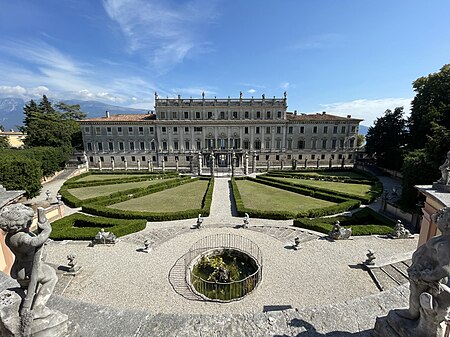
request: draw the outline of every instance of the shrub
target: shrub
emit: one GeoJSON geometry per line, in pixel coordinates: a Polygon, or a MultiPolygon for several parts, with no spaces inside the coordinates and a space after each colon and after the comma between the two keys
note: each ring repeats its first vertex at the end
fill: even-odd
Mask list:
{"type": "Polygon", "coordinates": [[[0,182],[7,190],[25,190],[28,198],[31,198],[39,194],[41,187],[42,172],[41,165],[37,160],[31,158],[6,156],[1,158],[0,163],[0,182]]]}
{"type": "Polygon", "coordinates": [[[101,228],[105,228],[109,231],[113,232],[117,237],[119,237],[145,229],[146,225],[146,221],[142,219],[134,219],[128,220],[107,218],[103,217],[94,217],[79,213],[76,213],[58,220],[52,223],[52,227],[53,229],[50,237],[55,240],[62,240],[66,239],[79,240],[92,240],[101,228]]]}

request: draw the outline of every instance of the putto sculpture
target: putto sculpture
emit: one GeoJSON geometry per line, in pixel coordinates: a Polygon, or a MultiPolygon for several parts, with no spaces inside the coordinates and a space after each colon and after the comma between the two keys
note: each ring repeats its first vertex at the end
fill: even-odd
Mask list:
{"type": "Polygon", "coordinates": [[[58,279],[55,270],[44,262],[46,257],[44,246],[51,232],[51,226],[45,216],[45,211],[42,207],[38,209],[38,234],[36,235],[30,232],[30,227],[35,213],[32,209],[21,204],[14,204],[3,208],[0,212],[0,228],[7,233],[5,241],[15,256],[15,260],[11,270],[11,275],[19,284],[23,292],[5,290],[0,293],[0,335],[5,337],[28,336],[53,337],[66,336],[78,336],[79,328],[70,323],[67,316],[58,311],[47,308],[47,303],[53,291],[58,279]]]}
{"type": "Polygon", "coordinates": [[[410,281],[410,287],[409,308],[403,309],[391,310],[387,317],[377,319],[375,327],[374,336],[385,337],[389,336],[403,337],[410,336],[441,337],[445,336],[445,325],[450,324],[450,289],[447,285],[450,272],[450,208],[446,207],[433,214],[432,219],[437,225],[442,235],[434,237],[421,246],[414,252],[411,266],[407,269],[410,281]]]}
{"type": "Polygon", "coordinates": [[[249,214],[247,213],[245,213],[245,215],[243,219],[243,223],[242,228],[248,228],[249,224],[249,214]]]}
{"type": "Polygon", "coordinates": [[[333,229],[329,232],[329,236],[332,240],[336,240],[349,239],[352,233],[352,229],[351,228],[347,229],[341,226],[339,221],[336,221],[334,225],[333,224],[333,229]]]}
{"type": "Polygon", "coordinates": [[[107,232],[102,228],[95,236],[93,242],[95,244],[115,244],[117,239],[116,235],[115,235],[111,232],[107,232]]]}
{"type": "Polygon", "coordinates": [[[404,225],[402,224],[401,220],[398,220],[396,224],[392,233],[388,234],[389,237],[395,239],[404,239],[413,238],[413,236],[410,232],[409,230],[405,229],[404,225]]]}

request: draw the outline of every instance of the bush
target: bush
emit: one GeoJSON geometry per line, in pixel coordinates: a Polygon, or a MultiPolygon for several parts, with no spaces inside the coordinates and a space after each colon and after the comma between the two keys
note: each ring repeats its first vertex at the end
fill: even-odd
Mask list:
{"type": "Polygon", "coordinates": [[[385,235],[391,233],[395,224],[395,223],[369,208],[367,207],[357,212],[356,212],[350,217],[341,216],[329,218],[318,218],[314,219],[300,218],[294,220],[294,226],[312,230],[327,234],[331,231],[335,222],[340,221],[341,226],[348,228],[352,228],[352,235],[358,236],[361,235],[375,235],[373,234],[385,235]]]}
{"type": "Polygon", "coordinates": [[[74,240],[92,240],[102,227],[114,233],[118,237],[133,233],[145,229],[146,225],[146,221],[142,219],[134,219],[130,220],[116,219],[101,217],[94,217],[79,213],[76,213],[58,220],[52,223],[52,227],[53,229],[50,238],[57,240],[71,239],[74,240]]]}
{"type": "Polygon", "coordinates": [[[37,160],[24,157],[5,156],[0,161],[0,182],[7,190],[25,190],[27,198],[32,198],[40,193],[41,186],[42,172],[41,165],[37,160]]]}
{"type": "MultiPolygon", "coordinates": [[[[246,177],[241,178],[233,178],[231,179],[233,195],[237,210],[239,216],[244,216],[247,212],[251,217],[283,220],[301,217],[315,217],[334,214],[342,212],[359,207],[360,203],[358,200],[346,199],[340,197],[336,197],[322,193],[315,193],[313,192],[307,195],[315,197],[319,199],[324,199],[330,201],[341,202],[337,205],[300,211],[301,212],[275,211],[270,211],[245,208],[235,180],[246,179],[265,184],[268,181],[262,181],[257,179],[246,177]]],[[[269,181],[267,185],[268,185],[288,190],[292,192],[303,194],[308,190],[302,189],[292,188],[292,186],[286,186],[278,184],[273,185],[269,181]]]]}

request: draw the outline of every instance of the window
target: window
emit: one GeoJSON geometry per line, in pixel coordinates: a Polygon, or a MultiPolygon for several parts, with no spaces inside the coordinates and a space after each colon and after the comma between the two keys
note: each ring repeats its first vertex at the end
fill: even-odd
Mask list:
{"type": "Polygon", "coordinates": [[[304,149],[305,147],[305,141],[303,140],[299,140],[298,143],[298,148],[300,149],[304,149]]]}
{"type": "Polygon", "coordinates": [[[262,112],[258,111],[256,113],[256,118],[259,118],[257,119],[261,118],[261,113],[262,112]]]}
{"type": "Polygon", "coordinates": [[[104,156],[100,157],[100,161],[103,162],[104,162],[104,157],[102,157],[104,156]]]}
{"type": "Polygon", "coordinates": [[[131,159],[133,162],[136,161],[136,157],[134,156],[132,156],[131,159]]]}
{"type": "Polygon", "coordinates": [[[266,134],[270,134],[270,130],[271,132],[270,128],[271,129],[270,127],[266,127],[266,134]]]}
{"type": "Polygon", "coordinates": [[[155,162],[156,160],[156,156],[152,156],[152,161],[155,162]]]}
{"type": "Polygon", "coordinates": [[[174,150],[178,150],[179,149],[179,145],[178,141],[174,141],[174,150]]]}
{"type": "Polygon", "coordinates": [[[340,148],[344,148],[344,139],[340,139],[340,146],[339,144],[340,148]]]}
{"type": "Polygon", "coordinates": [[[124,151],[124,143],[123,142],[119,142],[119,149],[120,151],[124,151]]]}
{"type": "Polygon", "coordinates": [[[101,142],[98,142],[97,146],[98,144],[98,151],[103,151],[103,147],[101,142]]]}
{"type": "Polygon", "coordinates": [[[146,157],[144,156],[141,157],[142,162],[145,162],[146,161],[146,157]]]}
{"type": "Polygon", "coordinates": [[[260,127],[256,127],[255,129],[255,133],[258,134],[260,133],[260,127]]]}
{"type": "Polygon", "coordinates": [[[244,112],[244,117],[245,119],[249,119],[249,112],[247,111],[244,112]]]}
{"type": "Polygon", "coordinates": [[[238,114],[237,111],[233,111],[233,119],[237,119],[238,118],[238,114]]]}
{"type": "Polygon", "coordinates": [[[140,142],[140,150],[145,150],[145,143],[144,142],[140,142]]]}
{"type": "Polygon", "coordinates": [[[325,158],[325,154],[322,154],[321,156],[321,160],[324,160],[325,158]]]}
{"type": "Polygon", "coordinates": [[[301,153],[298,157],[299,160],[302,160],[303,159],[301,153]]]}
{"type": "Polygon", "coordinates": [[[189,150],[190,148],[190,142],[189,141],[185,141],[185,150],[189,150]]]}
{"type": "Polygon", "coordinates": [[[201,117],[200,116],[200,112],[198,111],[194,114],[196,115],[196,119],[200,119],[201,117]]]}
{"type": "Polygon", "coordinates": [[[161,111],[160,113],[160,117],[161,119],[165,119],[166,117],[166,112],[165,111],[161,111]]]}
{"type": "Polygon", "coordinates": [[[287,144],[287,146],[288,150],[292,150],[292,139],[288,139],[287,144]]]}
{"type": "Polygon", "coordinates": [[[162,133],[166,133],[167,132],[167,128],[165,127],[161,127],[161,129],[162,133]]]}
{"type": "Polygon", "coordinates": [[[95,132],[98,136],[101,132],[101,128],[100,127],[96,127],[95,130],[95,132]]]}
{"type": "Polygon", "coordinates": [[[276,140],[276,147],[277,149],[281,149],[281,140],[277,139],[279,140],[276,140]]]}
{"type": "Polygon", "coordinates": [[[258,155],[255,157],[256,161],[259,161],[259,155],[258,155]]]}
{"type": "Polygon", "coordinates": [[[342,154],[339,154],[338,157],[338,159],[342,159],[343,158],[342,154]]]}
{"type": "Polygon", "coordinates": [[[266,155],[266,160],[267,162],[270,158],[270,155],[266,155]]]}
{"type": "Polygon", "coordinates": [[[288,134],[292,134],[293,132],[293,128],[294,127],[290,126],[288,128],[288,134]]]}
{"type": "Polygon", "coordinates": [[[196,146],[196,147],[199,151],[201,148],[201,141],[197,141],[196,146]]]}
{"type": "Polygon", "coordinates": [[[173,127],[173,133],[176,133],[174,134],[178,133],[178,127],[173,127]]]}
{"type": "Polygon", "coordinates": [[[213,113],[210,111],[207,113],[208,119],[212,119],[213,117],[213,113]]]}
{"type": "Polygon", "coordinates": [[[352,139],[354,138],[350,139],[349,143],[349,147],[352,148],[354,147],[354,139],[352,139]]]}
{"type": "Polygon", "coordinates": [[[348,159],[352,159],[352,154],[348,154],[348,159]]]}
{"type": "Polygon", "coordinates": [[[249,141],[248,140],[244,140],[243,143],[243,148],[245,149],[249,149],[249,141]]]}
{"type": "Polygon", "coordinates": [[[312,154],[311,157],[312,160],[316,159],[315,158],[315,154],[312,154]]]}
{"type": "Polygon", "coordinates": [[[327,134],[328,132],[328,126],[324,126],[323,131],[324,134],[327,134]]]}
{"type": "Polygon", "coordinates": [[[185,127],[184,130],[185,133],[189,133],[189,127],[185,127]]]}
{"type": "Polygon", "coordinates": [[[129,134],[133,134],[133,127],[128,127],[128,132],[129,134]]]}
{"type": "Polygon", "coordinates": [[[114,151],[114,149],[113,142],[108,142],[108,147],[109,151],[114,151]]]}
{"type": "Polygon", "coordinates": [[[202,127],[194,127],[194,132],[202,132],[202,127]]]}
{"type": "Polygon", "coordinates": [[[324,139],[322,141],[322,149],[326,149],[327,141],[328,140],[324,139]]]}
{"type": "Polygon", "coordinates": [[[256,140],[254,144],[254,146],[256,150],[260,150],[261,148],[261,142],[260,140],[256,140]]]}
{"type": "MultiPolygon", "coordinates": [[[[351,132],[354,133],[356,130],[356,126],[352,126],[351,128],[351,132]]],[[[349,159],[350,159],[350,158],[349,157],[349,159]]]]}
{"type": "Polygon", "coordinates": [[[163,150],[167,150],[167,142],[165,141],[162,142],[163,150]]]}
{"type": "Polygon", "coordinates": [[[89,127],[85,127],[84,130],[86,134],[89,134],[90,132],[90,128],[89,127]]]}
{"type": "Polygon", "coordinates": [[[315,133],[316,134],[318,130],[318,128],[319,127],[315,126],[313,128],[313,133],[315,133]]]}
{"type": "Polygon", "coordinates": [[[177,119],[178,118],[177,113],[178,112],[174,111],[172,113],[172,117],[173,119],[177,119]]]}
{"type": "Polygon", "coordinates": [[[184,117],[185,119],[189,119],[189,112],[185,111],[184,113],[184,117]]]}
{"type": "Polygon", "coordinates": [[[163,157],[164,162],[167,162],[168,161],[168,157],[166,156],[163,157]]]}
{"type": "Polygon", "coordinates": [[[347,127],[343,126],[341,128],[341,133],[345,133],[346,128],[347,127]]]}
{"type": "Polygon", "coordinates": [[[301,126],[300,129],[300,133],[303,134],[304,132],[304,126],[301,126]]]}
{"type": "Polygon", "coordinates": [[[281,134],[281,126],[277,126],[277,134],[281,134]]]}
{"type": "Polygon", "coordinates": [[[111,135],[112,131],[112,128],[110,127],[105,128],[107,129],[107,134],[110,135],[111,135]]]}
{"type": "Polygon", "coordinates": [[[267,140],[265,142],[265,149],[270,149],[270,142],[271,141],[267,140]]]}
{"type": "Polygon", "coordinates": [[[155,142],[153,141],[149,144],[151,144],[151,150],[155,150],[155,142]]]}
{"type": "Polygon", "coordinates": [[[338,129],[337,125],[336,127],[335,125],[333,128],[333,133],[336,134],[338,129]]]}
{"type": "Polygon", "coordinates": [[[226,112],[222,111],[220,113],[220,119],[225,119],[225,113],[226,112]]]}
{"type": "Polygon", "coordinates": [[[139,127],[138,129],[139,135],[143,135],[144,134],[144,130],[143,127],[139,127]]]}
{"type": "Polygon", "coordinates": [[[280,160],[280,156],[278,155],[276,155],[276,160],[279,161],[280,160]]]}
{"type": "Polygon", "coordinates": [[[332,149],[336,149],[336,139],[333,139],[332,142],[332,149]]]}
{"type": "Polygon", "coordinates": [[[287,155],[287,159],[290,160],[291,159],[291,155],[287,155]]]}
{"type": "Polygon", "coordinates": [[[134,142],[131,142],[129,143],[130,151],[134,151],[135,149],[134,144],[135,146],[134,142]]]}
{"type": "Polygon", "coordinates": [[[121,161],[124,162],[125,161],[125,157],[123,156],[121,156],[121,161]]]}
{"type": "Polygon", "coordinates": [[[114,156],[111,156],[110,158],[111,162],[114,162],[115,161],[114,156]]]}
{"type": "Polygon", "coordinates": [[[179,161],[179,157],[177,156],[175,156],[175,161],[178,162],[179,161]]]}
{"type": "Polygon", "coordinates": [[[186,156],[186,161],[190,161],[190,156],[186,156]]]}
{"type": "Polygon", "coordinates": [[[280,111],[278,111],[277,117],[280,118],[282,118],[282,112],[280,111]]]}
{"type": "Polygon", "coordinates": [[[270,119],[271,117],[271,112],[269,111],[267,111],[266,116],[267,119],[270,119]]]}
{"type": "Polygon", "coordinates": [[[87,144],[87,147],[88,151],[92,151],[92,145],[89,141],[87,144]]]}
{"type": "Polygon", "coordinates": [[[122,127],[117,127],[117,131],[119,135],[122,135],[123,134],[123,130],[122,127]]]}
{"type": "Polygon", "coordinates": [[[244,134],[248,134],[249,132],[249,131],[248,127],[244,127],[244,134]]]}
{"type": "Polygon", "coordinates": [[[149,131],[150,133],[154,133],[154,127],[149,127],[149,131]]]}

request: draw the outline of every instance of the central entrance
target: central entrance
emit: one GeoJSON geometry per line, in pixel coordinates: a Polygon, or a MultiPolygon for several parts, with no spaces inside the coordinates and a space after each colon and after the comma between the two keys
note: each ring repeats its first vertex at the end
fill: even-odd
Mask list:
{"type": "Polygon", "coordinates": [[[220,167],[226,167],[228,166],[228,162],[227,157],[229,157],[225,154],[219,154],[218,156],[218,160],[217,165],[220,167]]]}

